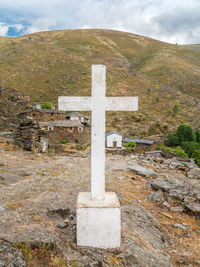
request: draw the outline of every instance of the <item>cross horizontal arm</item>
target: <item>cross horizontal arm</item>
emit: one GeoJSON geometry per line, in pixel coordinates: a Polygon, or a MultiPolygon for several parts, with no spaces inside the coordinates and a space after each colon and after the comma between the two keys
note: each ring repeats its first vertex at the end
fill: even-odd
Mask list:
{"type": "Polygon", "coordinates": [[[138,97],[106,97],[106,111],[137,111],[138,109],[138,97]]]}
{"type": "Polygon", "coordinates": [[[58,98],[58,109],[62,111],[90,111],[92,108],[91,101],[91,97],[69,97],[61,96],[59,97],[58,98]]]}

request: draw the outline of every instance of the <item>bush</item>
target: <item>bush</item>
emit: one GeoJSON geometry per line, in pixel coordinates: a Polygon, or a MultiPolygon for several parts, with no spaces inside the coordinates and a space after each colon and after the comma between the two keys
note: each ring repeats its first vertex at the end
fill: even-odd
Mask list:
{"type": "Polygon", "coordinates": [[[181,147],[185,152],[186,153],[187,153],[190,158],[192,155],[195,151],[200,149],[200,143],[194,142],[183,142],[181,143],[181,147]]]}
{"type": "Polygon", "coordinates": [[[176,135],[178,138],[179,145],[181,145],[182,142],[187,141],[196,141],[196,138],[195,133],[191,127],[187,125],[181,124],[180,124],[176,132],[176,135]]]}
{"type": "Polygon", "coordinates": [[[179,110],[178,109],[178,105],[175,105],[173,108],[173,113],[176,115],[177,114],[179,110]]]}
{"type": "Polygon", "coordinates": [[[42,103],[42,109],[52,109],[52,104],[49,102],[46,102],[42,103]]]}
{"type": "Polygon", "coordinates": [[[178,157],[188,157],[188,156],[183,149],[179,146],[178,145],[174,151],[175,155],[178,157]]]}
{"type": "Polygon", "coordinates": [[[65,144],[69,142],[69,140],[61,140],[60,142],[61,144],[65,144]]]}
{"type": "Polygon", "coordinates": [[[196,142],[200,143],[200,130],[196,130],[195,132],[196,138],[196,142]]]}
{"type": "Polygon", "coordinates": [[[136,147],[136,143],[132,141],[130,142],[128,142],[123,145],[127,148],[135,148],[136,147]]]}
{"type": "Polygon", "coordinates": [[[167,145],[170,146],[175,146],[179,145],[179,141],[177,136],[172,134],[169,134],[167,137],[167,145]]]}
{"type": "Polygon", "coordinates": [[[77,145],[76,148],[77,150],[81,150],[82,148],[82,146],[81,145],[77,145]]]}
{"type": "Polygon", "coordinates": [[[196,164],[200,167],[200,148],[199,150],[195,150],[193,154],[192,153],[192,158],[194,158],[196,164]]]}

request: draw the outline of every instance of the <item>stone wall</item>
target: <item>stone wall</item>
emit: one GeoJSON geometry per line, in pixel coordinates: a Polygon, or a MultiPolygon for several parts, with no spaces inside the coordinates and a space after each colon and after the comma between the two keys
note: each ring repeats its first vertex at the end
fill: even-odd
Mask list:
{"type": "Polygon", "coordinates": [[[29,112],[26,112],[19,114],[19,118],[21,119],[25,119],[28,115],[28,117],[32,117],[34,120],[38,122],[45,121],[64,120],[66,116],[65,112],[58,112],[58,113],[53,110],[52,109],[52,113],[49,109],[48,111],[42,110],[33,110],[29,112]]]}
{"type": "Polygon", "coordinates": [[[156,149],[156,145],[154,142],[152,145],[142,144],[136,144],[135,153],[144,153],[146,151],[154,151],[156,149]]]}
{"type": "Polygon", "coordinates": [[[70,142],[75,143],[73,142],[80,144],[86,143],[90,144],[90,128],[88,127],[83,127],[83,131],[79,131],[78,128],[79,127],[73,127],[73,129],[72,130],[68,128],[64,127],[55,127],[54,125],[53,130],[54,131],[48,130],[50,131],[46,131],[46,138],[48,138],[50,140],[57,140],[55,141],[67,140],[70,142]]]}

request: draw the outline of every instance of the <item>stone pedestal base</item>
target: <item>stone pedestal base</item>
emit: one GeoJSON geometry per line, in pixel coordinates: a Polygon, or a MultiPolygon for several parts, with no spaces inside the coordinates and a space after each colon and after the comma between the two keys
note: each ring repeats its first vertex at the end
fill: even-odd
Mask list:
{"type": "Polygon", "coordinates": [[[109,248],[120,248],[121,230],[121,226],[120,205],[116,194],[112,192],[106,192],[104,201],[92,201],[90,198],[90,193],[84,192],[79,194],[77,202],[77,244],[80,246],[87,246],[106,249],[109,248]]]}

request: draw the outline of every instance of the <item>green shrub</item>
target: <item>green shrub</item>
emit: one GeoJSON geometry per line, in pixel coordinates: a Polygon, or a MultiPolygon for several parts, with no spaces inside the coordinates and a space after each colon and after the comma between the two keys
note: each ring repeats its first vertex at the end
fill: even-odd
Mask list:
{"type": "Polygon", "coordinates": [[[174,151],[175,155],[178,157],[188,157],[188,156],[183,149],[179,146],[178,145],[174,151]]]}
{"type": "Polygon", "coordinates": [[[179,141],[177,135],[169,134],[167,137],[167,145],[170,146],[175,146],[179,145],[179,141]]]}
{"type": "Polygon", "coordinates": [[[82,146],[81,145],[77,145],[76,148],[77,150],[81,150],[82,148],[82,146]]]}
{"type": "Polygon", "coordinates": [[[199,150],[195,150],[193,154],[192,153],[192,158],[194,158],[196,164],[200,167],[200,148],[199,150]]]}
{"type": "Polygon", "coordinates": [[[181,147],[185,152],[186,153],[187,153],[190,158],[195,151],[200,149],[200,143],[194,142],[195,141],[191,142],[189,142],[185,141],[187,142],[183,142],[181,143],[181,147]]]}
{"type": "Polygon", "coordinates": [[[178,138],[179,145],[181,145],[182,142],[187,141],[196,141],[196,138],[195,133],[191,127],[187,125],[181,124],[180,124],[176,132],[176,135],[178,138]]]}
{"type": "Polygon", "coordinates": [[[196,138],[196,142],[200,143],[200,130],[196,130],[195,132],[196,138]]]}
{"type": "Polygon", "coordinates": [[[69,142],[69,140],[65,139],[67,140],[61,140],[60,142],[61,144],[65,144],[69,142]]]}
{"type": "Polygon", "coordinates": [[[130,142],[128,142],[123,145],[127,148],[135,148],[136,147],[136,143],[132,141],[130,142]]]}
{"type": "Polygon", "coordinates": [[[179,109],[178,110],[178,105],[176,104],[173,108],[173,113],[176,115],[178,113],[179,109]]]}
{"type": "Polygon", "coordinates": [[[52,104],[49,102],[43,102],[42,105],[42,109],[52,109],[52,104]]]}

